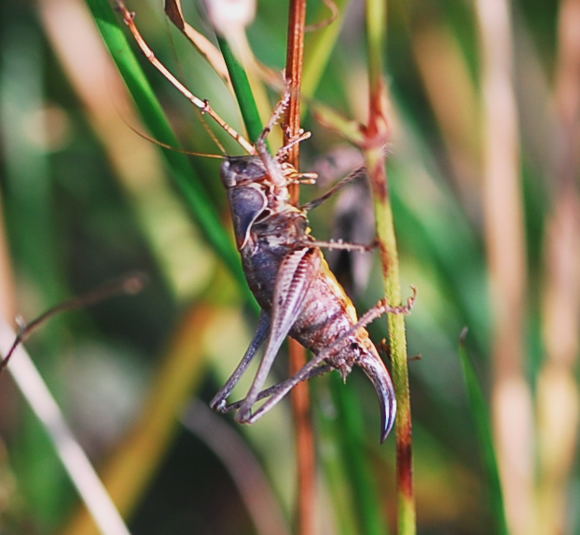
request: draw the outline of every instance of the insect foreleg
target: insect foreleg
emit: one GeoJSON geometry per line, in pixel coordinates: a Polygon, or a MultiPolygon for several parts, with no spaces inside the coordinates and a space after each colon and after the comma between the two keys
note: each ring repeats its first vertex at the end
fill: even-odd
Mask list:
{"type": "Polygon", "coordinates": [[[267,125],[265,127],[256,143],[258,149],[265,148],[265,140],[271,131],[280,121],[289,104],[290,98],[292,93],[288,84],[286,84],[284,92],[282,96],[276,105],[267,125]]]}
{"type": "Polygon", "coordinates": [[[225,401],[233,389],[237,384],[269,333],[270,325],[270,320],[268,315],[264,311],[260,315],[256,332],[253,339],[240,362],[226,383],[214,397],[210,403],[210,407],[214,410],[221,412],[228,410],[225,401]]]}

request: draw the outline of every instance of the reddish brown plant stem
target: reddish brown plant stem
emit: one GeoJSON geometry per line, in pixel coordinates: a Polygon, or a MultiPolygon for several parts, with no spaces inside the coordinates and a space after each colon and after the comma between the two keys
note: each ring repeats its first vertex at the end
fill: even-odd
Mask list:
{"type": "MultiPolygon", "coordinates": [[[[308,384],[304,382],[296,386],[292,392],[291,400],[296,429],[296,444],[298,477],[297,532],[301,535],[309,535],[314,533],[315,523],[314,513],[315,509],[315,465],[314,442],[310,412],[310,400],[308,384]]],[[[284,142],[296,135],[300,129],[300,93],[302,76],[306,7],[306,0],[290,0],[287,50],[286,79],[291,93],[286,118],[287,129],[284,142]]],[[[290,373],[295,374],[306,362],[306,350],[294,340],[290,340],[290,373]]],[[[289,151],[289,162],[298,169],[299,165],[299,144],[295,144],[289,151]]],[[[292,203],[299,203],[299,188],[297,184],[290,187],[292,203]]]]}

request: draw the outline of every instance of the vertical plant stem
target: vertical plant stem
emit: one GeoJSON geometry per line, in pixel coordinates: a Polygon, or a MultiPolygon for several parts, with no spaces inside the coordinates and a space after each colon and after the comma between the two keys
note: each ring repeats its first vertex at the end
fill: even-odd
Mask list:
{"type": "Polygon", "coordinates": [[[526,261],[522,194],[519,181],[519,143],[517,127],[517,112],[512,80],[513,42],[511,28],[510,3],[505,0],[479,0],[476,4],[480,36],[482,64],[484,135],[484,165],[483,198],[485,221],[485,235],[490,277],[490,287],[493,315],[493,372],[492,405],[495,436],[510,532],[516,535],[533,533],[535,508],[533,502],[533,442],[531,392],[525,376],[523,338],[526,286],[526,261]]]}
{"type": "MultiPolygon", "coordinates": [[[[314,534],[315,524],[315,452],[310,407],[310,397],[307,383],[303,382],[294,388],[291,395],[292,410],[296,424],[296,440],[298,479],[298,505],[297,532],[302,535],[314,534]]],[[[285,143],[300,130],[300,93],[302,77],[306,6],[306,0],[291,0],[289,8],[289,17],[286,70],[286,78],[291,94],[286,116],[288,130],[285,134],[285,143]]],[[[290,340],[290,374],[294,374],[306,364],[306,349],[294,340],[290,340]]],[[[299,167],[299,144],[294,144],[289,153],[289,162],[297,168],[299,167]]],[[[296,204],[299,200],[299,187],[296,185],[291,188],[291,201],[296,204]]]]}
{"type": "MultiPolygon", "coordinates": [[[[383,53],[386,43],[387,4],[382,0],[367,0],[366,22],[369,69],[369,117],[366,131],[365,158],[373,190],[378,240],[384,278],[385,295],[391,305],[396,306],[401,304],[398,257],[393,217],[387,182],[387,173],[383,148],[389,136],[389,130],[387,122],[387,99],[382,72],[383,66],[383,53]]],[[[398,411],[396,426],[397,474],[398,521],[398,533],[408,535],[416,533],[412,465],[412,424],[404,316],[389,314],[387,320],[390,340],[393,375],[396,390],[398,411]]]]}
{"type": "MultiPolygon", "coordinates": [[[[285,75],[291,94],[288,108],[286,118],[289,136],[296,135],[300,128],[300,110],[301,106],[300,99],[304,50],[304,41],[306,6],[306,0],[291,0],[290,5],[288,35],[286,69],[285,75]]],[[[298,167],[299,163],[299,144],[295,144],[289,151],[289,160],[294,166],[298,167]]],[[[293,185],[291,192],[293,202],[298,202],[299,190],[298,185],[293,185]]]]}

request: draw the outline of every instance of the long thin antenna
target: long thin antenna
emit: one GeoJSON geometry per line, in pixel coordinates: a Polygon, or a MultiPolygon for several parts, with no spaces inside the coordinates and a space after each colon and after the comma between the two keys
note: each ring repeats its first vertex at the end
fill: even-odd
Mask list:
{"type": "Polygon", "coordinates": [[[201,112],[199,118],[204,129],[212,140],[224,155],[226,155],[226,151],[224,145],[220,141],[217,136],[210,127],[208,123],[201,112]]]}
{"type": "Polygon", "coordinates": [[[129,11],[121,0],[117,0],[116,4],[119,11],[123,17],[123,21],[127,26],[132,34],[137,44],[149,62],[187,99],[204,114],[208,115],[221,127],[249,154],[256,154],[256,150],[252,144],[225,121],[211,106],[208,100],[203,100],[194,95],[190,90],[175,77],[155,55],[140,33],[134,22],[135,13],[129,11]]]}
{"type": "MultiPolygon", "coordinates": [[[[215,159],[226,159],[225,155],[218,154],[197,152],[179,148],[161,141],[141,131],[137,128],[125,121],[126,126],[140,137],[163,148],[186,155],[203,157],[215,159]]],[[[222,145],[214,139],[214,140],[220,149],[224,149],[222,145]]],[[[207,126],[204,121],[205,126],[207,126]]]]}

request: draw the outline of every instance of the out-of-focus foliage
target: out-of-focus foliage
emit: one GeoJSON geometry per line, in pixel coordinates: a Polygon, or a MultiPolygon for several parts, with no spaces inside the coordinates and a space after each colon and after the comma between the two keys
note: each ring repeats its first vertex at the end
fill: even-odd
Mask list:
{"type": "MultiPolygon", "coordinates": [[[[292,523],[296,486],[292,420],[285,402],[253,426],[242,427],[207,413],[193,401],[210,399],[244,352],[256,322],[254,308],[227,261],[230,226],[216,160],[170,156],[206,199],[211,229],[196,226],[200,219],[159,147],[134,132],[146,132],[104,46],[86,4],[80,0],[39,0],[29,3],[5,1],[0,8],[0,110],[1,114],[0,207],[0,312],[10,319],[19,314],[30,320],[51,305],[128,271],[147,271],[151,282],[138,297],[118,297],[92,308],[52,319],[26,343],[84,447],[99,467],[134,534],[228,533],[288,532],[292,523]],[[253,493],[239,481],[256,481],[253,493]]],[[[501,520],[476,422],[481,416],[469,404],[458,351],[460,331],[468,326],[467,350],[490,404],[498,371],[493,365],[495,309],[490,296],[484,197],[484,70],[477,15],[472,1],[406,2],[389,1],[387,64],[393,138],[389,151],[389,176],[404,289],[417,285],[419,300],[407,323],[411,371],[418,532],[427,534],[498,533],[501,520]]],[[[551,534],[562,521],[570,534],[580,529],[579,499],[580,474],[573,460],[578,417],[577,363],[577,323],[568,324],[578,309],[578,256],[570,253],[569,302],[556,301],[559,243],[568,243],[567,210],[577,210],[578,157],[565,160],[561,133],[580,154],[577,127],[566,130],[564,108],[580,100],[580,82],[563,97],[562,82],[580,64],[580,54],[566,38],[566,23],[580,8],[577,1],[512,1],[514,80],[517,109],[519,171],[525,238],[524,368],[531,393],[536,474],[531,472],[537,522],[551,534]],[[564,341],[569,354],[553,355],[553,339],[564,341]],[[552,419],[554,402],[562,421],[552,419]],[[558,321],[559,310],[573,311],[558,321]]],[[[317,512],[321,533],[370,533],[377,526],[359,521],[370,510],[383,515],[379,523],[393,525],[395,506],[393,440],[378,446],[376,404],[368,384],[355,373],[341,386],[328,377],[312,380],[320,478],[317,512]],[[363,484],[370,496],[361,496],[354,489],[363,484]]],[[[26,408],[7,373],[0,377],[0,533],[65,533],[72,535],[94,531],[40,426],[26,408]]],[[[324,169],[319,186],[303,186],[305,201],[359,164],[359,155],[337,134],[318,122],[316,111],[324,104],[350,118],[366,121],[367,99],[362,1],[338,2],[342,30],[328,60],[313,58],[312,91],[303,125],[314,133],[302,146],[303,170],[324,169]]],[[[241,132],[244,127],[234,97],[216,74],[165,17],[158,2],[133,2],[139,27],[158,57],[196,94],[204,98],[241,132]]],[[[183,146],[196,151],[220,153],[196,111],[140,56],[141,65],[183,146]]],[[[261,1],[247,35],[259,61],[278,72],[285,63],[287,2],[261,1]]],[[[375,257],[367,266],[354,258],[356,276],[369,279],[355,299],[361,312],[381,297],[380,270],[375,257]]],[[[312,212],[313,233],[322,240],[331,237],[341,198],[312,212]]],[[[201,8],[194,3],[184,5],[187,22],[214,39],[201,8]]],[[[310,2],[309,21],[322,20],[329,13],[323,2],[310,2]]],[[[285,354],[274,367],[278,378],[288,375],[285,354]]],[[[370,328],[376,342],[387,336],[382,322],[370,328]]],[[[336,263],[340,281],[350,277],[342,257],[336,263]]],[[[363,220],[373,209],[363,201],[356,209],[363,220]]],[[[306,50],[321,40],[319,30],[308,36],[306,50]]],[[[228,150],[240,152],[222,133],[214,129],[228,150]]]]}

